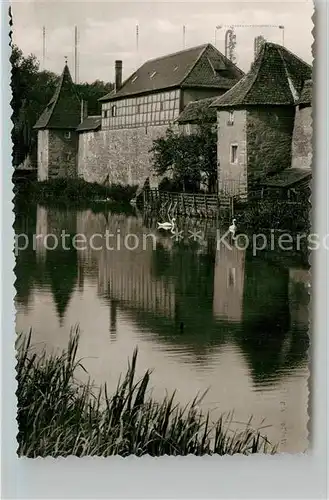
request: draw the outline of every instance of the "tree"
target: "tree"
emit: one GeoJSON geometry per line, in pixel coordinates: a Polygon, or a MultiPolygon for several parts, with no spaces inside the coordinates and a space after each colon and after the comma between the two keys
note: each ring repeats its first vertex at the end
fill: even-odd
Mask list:
{"type": "Polygon", "coordinates": [[[114,88],[114,84],[106,82],[99,80],[97,80],[90,84],[88,83],[82,83],[77,85],[77,89],[78,93],[82,99],[88,103],[88,115],[100,115],[101,110],[101,106],[98,100],[106,94],[110,92],[114,88]]]}
{"type": "Polygon", "coordinates": [[[153,166],[157,175],[163,176],[166,175],[171,177],[174,184],[180,189],[188,191],[197,191],[200,187],[201,180],[205,180],[208,192],[215,192],[217,184],[217,134],[204,112],[200,112],[197,121],[198,125],[194,133],[188,134],[183,134],[181,130],[168,129],[165,136],[154,140],[151,150],[153,154],[153,166]]]}
{"type": "MultiPolygon", "coordinates": [[[[13,111],[12,115],[13,127],[12,131],[13,151],[13,165],[17,166],[24,161],[27,156],[30,156],[32,163],[36,164],[37,140],[37,133],[33,128],[39,117],[51,99],[54,93],[59,80],[59,76],[49,71],[40,71],[40,64],[36,57],[32,54],[25,57],[22,52],[17,46],[13,45],[10,59],[12,66],[12,76],[11,80],[12,96],[11,106],[13,111]]],[[[88,114],[93,115],[100,114],[100,107],[98,99],[113,89],[113,84],[97,80],[92,83],[83,83],[76,86],[77,91],[81,99],[87,101],[88,105],[88,114]]]]}
{"type": "Polygon", "coordinates": [[[38,118],[54,93],[59,77],[53,73],[46,71],[39,71],[39,63],[33,53],[24,58],[22,51],[15,45],[12,48],[12,52],[10,60],[12,65],[12,76],[11,80],[12,96],[11,106],[13,111],[12,115],[13,127],[12,131],[13,151],[13,164],[17,166],[25,159],[27,155],[36,156],[36,132],[32,129],[38,118]]]}

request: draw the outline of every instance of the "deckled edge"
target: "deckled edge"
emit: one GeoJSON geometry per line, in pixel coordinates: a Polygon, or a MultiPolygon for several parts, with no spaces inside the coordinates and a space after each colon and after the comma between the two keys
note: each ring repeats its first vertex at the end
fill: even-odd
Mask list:
{"type": "MultiPolygon", "coordinates": [[[[16,257],[15,257],[14,266],[12,270],[14,275],[14,280],[13,284],[14,290],[14,295],[13,297],[15,314],[14,312],[14,347],[15,354],[14,361],[14,368],[15,372],[14,375],[15,401],[15,411],[16,415],[15,422],[16,430],[15,434],[16,444],[16,454],[18,457],[18,434],[19,430],[18,425],[18,411],[17,392],[18,388],[17,373],[17,355],[18,355],[16,347],[17,336],[16,329],[16,316],[17,312],[15,303],[16,293],[16,257]]],[[[12,158],[11,167],[11,187],[12,199],[11,197],[12,211],[14,216],[12,228],[15,233],[15,224],[16,216],[14,208],[14,201],[15,197],[14,192],[13,171],[14,165],[13,161],[14,153],[13,146],[13,142],[11,142],[11,160],[12,158]]],[[[10,2],[8,10],[8,14],[9,34],[8,32],[10,52],[11,50],[12,52],[13,44],[13,19],[11,3],[10,2]]],[[[12,125],[11,132],[12,133],[14,126],[12,101],[13,97],[12,86],[12,66],[10,66],[10,86],[9,90],[10,96],[10,106],[12,113],[10,119],[12,125]]],[[[10,53],[11,58],[11,52],[10,53]]]]}
{"type": "MultiPolygon", "coordinates": [[[[312,266],[314,259],[312,252],[308,251],[308,265],[309,263],[308,277],[308,340],[309,338],[307,354],[308,362],[307,403],[307,421],[306,426],[307,430],[308,452],[312,448],[313,442],[313,434],[312,430],[313,422],[314,400],[313,389],[313,374],[314,352],[312,352],[313,346],[311,343],[311,330],[313,327],[313,319],[312,311],[313,307],[312,293],[313,289],[312,270],[312,266]]],[[[312,49],[312,86],[313,90],[312,94],[311,111],[312,141],[312,154],[311,167],[313,174],[310,183],[310,195],[308,199],[309,205],[309,216],[311,224],[311,228],[313,228],[315,223],[315,214],[312,208],[313,190],[315,188],[314,175],[316,169],[315,166],[315,157],[314,153],[315,145],[315,138],[314,127],[315,123],[314,114],[315,95],[316,95],[315,86],[316,88],[315,79],[315,56],[316,18],[316,9],[315,0],[313,0],[313,14],[311,18],[313,24],[313,28],[311,32],[313,38],[312,49]]]]}

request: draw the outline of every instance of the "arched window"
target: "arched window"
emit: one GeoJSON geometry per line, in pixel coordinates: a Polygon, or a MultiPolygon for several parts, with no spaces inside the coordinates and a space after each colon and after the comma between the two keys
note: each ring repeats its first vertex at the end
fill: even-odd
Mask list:
{"type": "Polygon", "coordinates": [[[114,103],[114,105],[112,105],[111,110],[112,117],[118,116],[117,115],[117,107],[114,103]]]}

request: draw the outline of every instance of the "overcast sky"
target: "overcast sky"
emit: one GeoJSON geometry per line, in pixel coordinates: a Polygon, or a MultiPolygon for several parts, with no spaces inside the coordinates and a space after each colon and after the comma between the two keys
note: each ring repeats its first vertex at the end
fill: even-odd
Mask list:
{"type": "MultiPolygon", "coordinates": [[[[312,63],[311,47],[313,42],[312,31],[313,3],[307,0],[291,2],[285,0],[264,2],[234,2],[230,1],[202,2],[130,2],[52,1],[26,0],[20,2],[14,1],[12,5],[13,23],[13,41],[23,50],[24,54],[34,53],[42,62],[42,26],[46,27],[46,68],[57,73],[62,71],[66,55],[72,75],[74,77],[74,26],[78,25],[79,35],[79,81],[91,82],[95,80],[114,81],[114,59],[122,59],[124,78],[128,77],[134,70],[146,60],[183,49],[183,25],[186,25],[185,48],[209,42],[215,45],[215,33],[217,24],[225,27],[216,31],[217,48],[224,53],[224,40],[226,25],[237,24],[257,24],[284,25],[285,46],[307,62],[312,63]],[[136,24],[139,24],[139,51],[136,50],[136,24]]],[[[237,42],[236,51],[238,66],[245,71],[249,69],[253,54],[253,38],[261,33],[266,39],[282,44],[282,31],[274,27],[259,28],[239,27],[236,31],[237,42]]]]}

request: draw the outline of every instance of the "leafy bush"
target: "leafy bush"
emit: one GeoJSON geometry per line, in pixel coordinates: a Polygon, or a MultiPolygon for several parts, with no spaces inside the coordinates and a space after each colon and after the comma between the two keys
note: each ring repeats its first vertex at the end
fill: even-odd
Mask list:
{"type": "Polygon", "coordinates": [[[28,199],[31,202],[47,204],[54,204],[63,203],[69,205],[75,204],[79,205],[90,204],[90,202],[96,202],[100,200],[108,199],[116,203],[128,203],[133,197],[138,186],[125,186],[118,184],[113,184],[108,186],[87,182],[79,178],[58,178],[40,182],[22,184],[18,189],[16,193],[16,200],[28,199]]]}
{"type": "Polygon", "coordinates": [[[303,202],[290,203],[285,201],[265,200],[257,200],[259,201],[249,203],[243,207],[237,207],[239,216],[239,224],[245,226],[249,229],[259,230],[264,229],[275,229],[286,230],[294,232],[304,231],[308,231],[310,227],[310,213],[309,215],[310,206],[307,201],[303,202]]]}

